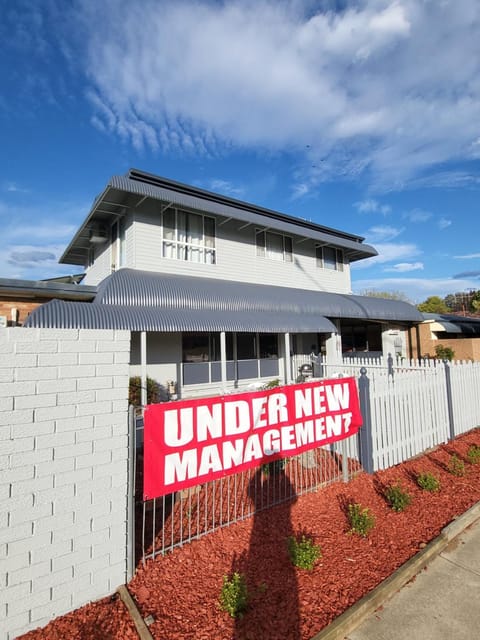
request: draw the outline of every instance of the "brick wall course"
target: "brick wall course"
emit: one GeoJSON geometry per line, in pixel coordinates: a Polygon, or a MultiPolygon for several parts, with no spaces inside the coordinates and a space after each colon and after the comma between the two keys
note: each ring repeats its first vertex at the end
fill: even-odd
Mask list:
{"type": "Polygon", "coordinates": [[[9,640],[93,599],[104,597],[126,580],[127,554],[127,529],[126,516],[128,453],[128,394],[130,333],[123,331],[60,330],[9,328],[0,331],[0,351],[3,355],[0,367],[0,438],[2,442],[0,476],[0,497],[3,501],[0,529],[0,640],[9,640]]]}

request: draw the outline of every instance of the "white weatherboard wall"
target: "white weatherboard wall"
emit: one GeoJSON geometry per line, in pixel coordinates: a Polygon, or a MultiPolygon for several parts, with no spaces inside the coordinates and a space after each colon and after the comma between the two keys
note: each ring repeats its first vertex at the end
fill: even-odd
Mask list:
{"type": "Polygon", "coordinates": [[[130,350],[130,333],[126,331],[103,331],[8,328],[0,330],[0,640],[9,640],[31,629],[42,626],[55,617],[108,594],[126,580],[128,432],[128,389],[130,350]]]}

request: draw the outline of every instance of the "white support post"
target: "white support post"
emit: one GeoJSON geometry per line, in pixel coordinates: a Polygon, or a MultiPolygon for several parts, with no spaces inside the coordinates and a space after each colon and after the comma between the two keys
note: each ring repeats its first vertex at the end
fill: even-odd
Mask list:
{"type": "Polygon", "coordinates": [[[141,403],[143,407],[147,404],[147,335],[145,331],[142,331],[140,335],[141,367],[141,403]]]}
{"type": "Polygon", "coordinates": [[[221,369],[221,377],[222,389],[224,393],[226,389],[227,375],[227,367],[226,344],[226,334],[223,330],[220,334],[220,347],[221,369]]]}
{"type": "Polygon", "coordinates": [[[284,349],[285,353],[284,356],[284,360],[285,364],[284,371],[285,384],[290,384],[292,380],[291,379],[291,367],[290,344],[290,334],[285,332],[284,337],[284,349]]]}

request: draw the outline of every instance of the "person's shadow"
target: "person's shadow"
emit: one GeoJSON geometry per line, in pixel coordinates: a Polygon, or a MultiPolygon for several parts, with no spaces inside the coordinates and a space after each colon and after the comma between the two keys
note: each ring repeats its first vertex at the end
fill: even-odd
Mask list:
{"type": "Polygon", "coordinates": [[[246,612],[235,620],[235,640],[300,640],[300,618],[296,569],[291,562],[288,551],[288,539],[295,536],[291,520],[291,508],[297,497],[293,486],[281,463],[275,462],[262,465],[254,474],[249,484],[249,496],[255,508],[248,551],[234,558],[232,565],[232,573],[237,572],[245,575],[249,596],[249,603],[246,612]],[[271,505],[285,498],[288,499],[276,506],[271,505]]]}

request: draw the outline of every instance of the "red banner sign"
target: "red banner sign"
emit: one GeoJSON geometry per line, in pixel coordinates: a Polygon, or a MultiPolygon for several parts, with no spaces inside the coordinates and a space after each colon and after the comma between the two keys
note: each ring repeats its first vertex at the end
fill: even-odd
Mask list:
{"type": "Polygon", "coordinates": [[[146,406],[144,418],[144,499],[151,499],[235,473],[349,437],[357,432],[362,422],[355,379],[351,377],[303,383],[248,393],[195,399],[146,406]]]}

